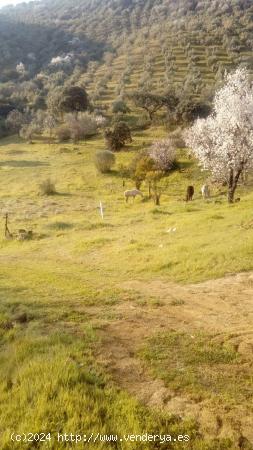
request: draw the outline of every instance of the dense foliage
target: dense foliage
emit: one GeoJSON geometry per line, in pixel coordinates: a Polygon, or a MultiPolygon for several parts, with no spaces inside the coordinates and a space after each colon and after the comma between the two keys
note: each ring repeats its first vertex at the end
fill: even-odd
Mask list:
{"type": "MultiPolygon", "coordinates": [[[[34,110],[50,109],[64,89],[76,86],[87,88],[91,101],[101,108],[101,99],[107,94],[108,84],[114,75],[113,64],[118,55],[124,55],[125,65],[117,76],[117,84],[113,101],[120,99],[121,103],[114,103],[115,112],[126,112],[128,107],[124,102],[126,93],[148,92],[158,100],[161,92],[180,92],[186,98],[185,105],[180,104],[176,115],[186,120],[201,109],[205,108],[206,102],[198,104],[192,109],[193,97],[196,102],[207,98],[221,80],[225,70],[243,64],[252,70],[252,30],[253,7],[251,0],[224,0],[220,1],[182,0],[139,0],[74,0],[43,0],[0,9],[0,52],[1,62],[0,85],[0,117],[5,118],[12,109],[22,110],[27,106],[34,110]],[[159,51],[163,59],[162,77],[158,80],[154,76],[155,61],[159,51]],[[143,61],[143,67],[133,88],[132,74],[135,67],[139,66],[138,52],[143,61]],[[183,69],[181,58],[185,58],[187,66],[183,69]],[[206,55],[200,54],[200,45],[204,50],[206,55]],[[103,73],[98,70],[102,62],[103,73]]],[[[143,98],[136,102],[143,103],[143,98]]]]}

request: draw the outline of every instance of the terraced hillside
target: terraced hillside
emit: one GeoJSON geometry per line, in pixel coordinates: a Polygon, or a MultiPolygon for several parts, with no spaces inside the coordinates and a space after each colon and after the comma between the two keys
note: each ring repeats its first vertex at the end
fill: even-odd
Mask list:
{"type": "Polygon", "coordinates": [[[199,115],[177,117],[185,106],[204,105],[210,114],[213,92],[223,81],[223,72],[244,64],[253,76],[252,54],[253,9],[251,0],[43,0],[0,10],[0,207],[0,375],[0,450],[59,450],[88,448],[98,450],[253,450],[253,331],[253,219],[252,214],[253,194],[251,106],[252,97],[248,71],[239,69],[226,79],[219,109],[223,114],[201,121],[212,125],[200,132],[200,144],[191,141],[183,132],[199,115]],[[136,93],[162,100],[162,106],[153,117],[135,101],[136,93]],[[212,165],[207,165],[198,151],[205,135],[212,165]],[[119,101],[126,111],[114,111],[113,106],[119,101]],[[63,435],[79,437],[77,442],[62,439],[63,435]],[[194,194],[191,202],[188,197],[189,187],[194,194]]]}
{"type": "MultiPolygon", "coordinates": [[[[216,64],[224,70],[228,71],[235,67],[236,62],[222,45],[211,46],[206,48],[200,45],[194,45],[189,47],[188,51],[182,46],[169,46],[173,63],[173,70],[171,74],[170,83],[182,86],[186,80],[189,73],[189,67],[193,58],[196,59],[195,67],[198,72],[199,82],[206,86],[213,87],[221,75],[221,72],[217,72],[216,66],[210,67],[208,59],[211,55],[216,60],[216,64]]],[[[133,46],[126,55],[115,56],[110,66],[111,72],[110,80],[104,86],[104,91],[100,96],[99,100],[105,103],[112,102],[117,95],[117,87],[121,85],[122,77],[127,70],[128,76],[125,85],[125,92],[129,93],[140,88],[141,80],[145,73],[146,48],[144,47],[137,49],[133,46]]],[[[153,89],[158,92],[164,90],[166,78],[166,56],[164,56],[159,42],[153,43],[148,47],[151,54],[152,70],[151,80],[153,89]]],[[[102,64],[94,73],[92,80],[85,81],[90,95],[94,94],[97,85],[102,82],[109,68],[106,64],[102,64]]],[[[251,52],[245,52],[240,54],[242,59],[244,57],[250,61],[251,52]]],[[[85,74],[81,80],[86,80],[85,74]]]]}
{"type": "MultiPolygon", "coordinates": [[[[37,108],[35,93],[46,101],[48,95],[58,87],[82,83],[88,89],[92,99],[97,104],[108,105],[117,98],[138,89],[145,89],[155,91],[167,91],[172,87],[186,92],[196,97],[208,97],[213,94],[214,86],[220,83],[225,71],[242,64],[253,72],[252,29],[253,14],[251,1],[246,0],[226,1],[218,2],[214,0],[207,2],[184,0],[177,2],[171,0],[140,2],[121,0],[92,1],[86,0],[78,0],[73,8],[71,0],[42,1],[19,5],[15,8],[2,8],[0,15],[2,38],[0,45],[0,53],[2,60],[0,99],[6,100],[6,89],[9,93],[13,85],[17,85],[25,98],[29,98],[29,106],[37,108]],[[17,73],[16,68],[21,61],[24,65],[24,71],[17,73]],[[27,80],[33,80],[33,85],[28,85],[27,80]]],[[[20,99],[12,95],[15,102],[20,103],[20,99]]]]}

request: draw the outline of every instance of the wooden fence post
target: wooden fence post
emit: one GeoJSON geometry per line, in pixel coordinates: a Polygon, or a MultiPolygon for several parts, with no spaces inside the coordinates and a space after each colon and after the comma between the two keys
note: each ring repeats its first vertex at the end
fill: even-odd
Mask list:
{"type": "Polygon", "coordinates": [[[104,210],[102,202],[100,200],[100,212],[102,220],[104,220],[104,210]]]}

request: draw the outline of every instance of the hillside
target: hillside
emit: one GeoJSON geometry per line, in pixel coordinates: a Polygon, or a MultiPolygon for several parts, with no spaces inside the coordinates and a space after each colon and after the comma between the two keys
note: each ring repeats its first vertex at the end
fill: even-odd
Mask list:
{"type": "Polygon", "coordinates": [[[253,192],[253,6],[250,0],[41,0],[0,10],[0,279],[0,450],[61,450],[89,448],[95,450],[253,450],[253,328],[253,219],[252,214],[253,192]]]}
{"type": "Polygon", "coordinates": [[[2,64],[0,94],[3,102],[12,93],[14,104],[18,102],[14,90],[17,85],[23,100],[36,108],[36,95],[46,99],[49,93],[58,86],[74,83],[81,84],[87,88],[94,102],[111,104],[119,95],[123,96],[137,88],[145,88],[160,91],[173,87],[179,89],[183,88],[195,95],[211,95],[215,85],[220,82],[225,70],[230,70],[239,64],[243,64],[253,71],[252,50],[252,23],[253,9],[251,1],[245,0],[236,1],[208,2],[187,0],[173,1],[151,1],[139,2],[114,0],[98,1],[75,1],[74,7],[72,0],[60,1],[44,1],[2,8],[0,16],[0,53],[2,64]],[[28,80],[34,83],[29,85],[28,80]]]}

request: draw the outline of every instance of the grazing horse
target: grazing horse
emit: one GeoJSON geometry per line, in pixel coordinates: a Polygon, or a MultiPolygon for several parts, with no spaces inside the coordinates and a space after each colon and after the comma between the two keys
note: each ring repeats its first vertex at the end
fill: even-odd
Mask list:
{"type": "Polygon", "coordinates": [[[124,196],[127,203],[128,201],[128,200],[131,196],[133,199],[134,200],[137,195],[141,195],[139,196],[143,197],[143,195],[141,191],[137,189],[131,189],[133,190],[128,190],[124,192],[124,196]]]}
{"type": "Polygon", "coordinates": [[[189,186],[187,187],[186,198],[186,202],[194,200],[193,199],[194,192],[194,188],[193,186],[189,186]]]}
{"type": "Polygon", "coordinates": [[[201,191],[203,199],[206,199],[210,198],[210,193],[209,186],[205,184],[205,185],[202,186],[201,191]]]}

